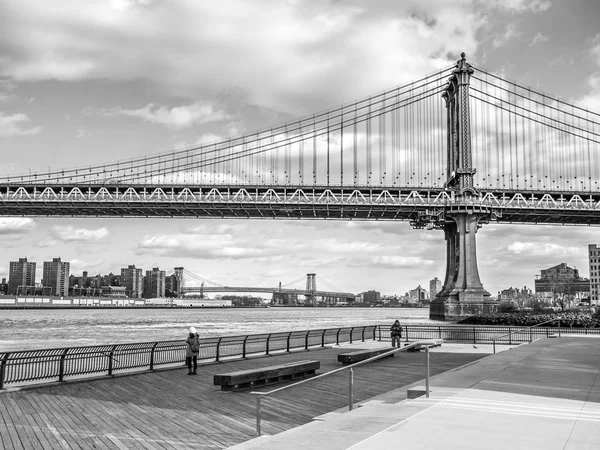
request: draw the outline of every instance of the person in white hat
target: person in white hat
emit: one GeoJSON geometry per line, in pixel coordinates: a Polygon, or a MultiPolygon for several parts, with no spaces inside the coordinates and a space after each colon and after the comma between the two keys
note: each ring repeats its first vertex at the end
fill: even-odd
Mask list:
{"type": "Polygon", "coordinates": [[[186,341],[187,345],[186,354],[186,358],[188,370],[188,375],[193,375],[197,374],[197,360],[199,353],[200,342],[199,341],[199,336],[195,327],[191,326],[189,330],[189,334],[186,341]],[[192,369],[192,362],[193,364],[193,372],[192,369]]]}

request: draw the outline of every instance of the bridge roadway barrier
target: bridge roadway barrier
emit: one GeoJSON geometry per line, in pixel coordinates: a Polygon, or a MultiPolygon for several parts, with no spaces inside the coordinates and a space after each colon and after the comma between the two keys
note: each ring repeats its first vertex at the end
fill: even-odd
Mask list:
{"type": "MultiPolygon", "coordinates": [[[[150,371],[163,367],[182,365],[185,360],[186,344],[184,340],[34,350],[0,352],[0,389],[19,385],[66,381],[80,378],[115,375],[133,371],[150,371]]],[[[242,359],[254,356],[279,354],[319,347],[357,342],[390,340],[389,325],[376,324],[351,327],[258,334],[253,335],[201,338],[199,362],[217,362],[233,359],[242,359]]],[[[406,342],[427,339],[442,339],[446,342],[458,342],[476,344],[495,342],[496,345],[513,345],[551,336],[556,333],[563,335],[578,333],[600,336],[600,329],[506,327],[502,326],[464,326],[456,325],[434,326],[404,325],[402,335],[406,342]]]]}

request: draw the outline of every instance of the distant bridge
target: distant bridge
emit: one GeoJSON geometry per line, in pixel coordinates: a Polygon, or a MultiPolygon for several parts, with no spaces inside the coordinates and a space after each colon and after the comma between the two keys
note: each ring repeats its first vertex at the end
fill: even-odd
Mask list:
{"type": "Polygon", "coordinates": [[[330,291],[310,291],[303,289],[295,289],[272,287],[237,287],[227,286],[217,287],[211,286],[209,287],[206,286],[202,287],[187,287],[183,288],[184,294],[193,293],[237,292],[258,293],[271,293],[294,294],[307,296],[345,298],[354,298],[355,294],[353,293],[330,291]]]}

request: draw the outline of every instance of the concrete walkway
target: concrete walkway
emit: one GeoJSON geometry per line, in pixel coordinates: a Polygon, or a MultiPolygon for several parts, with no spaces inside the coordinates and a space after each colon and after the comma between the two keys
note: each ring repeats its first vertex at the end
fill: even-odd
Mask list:
{"type": "Polygon", "coordinates": [[[406,390],[414,385],[384,394],[363,403],[361,407],[350,412],[339,411],[321,416],[309,424],[271,436],[264,436],[230,448],[238,450],[257,449],[387,449],[397,447],[404,449],[545,449],[600,449],[600,339],[582,336],[544,339],[484,358],[457,369],[432,377],[430,398],[421,397],[413,400],[406,400],[406,390]]]}

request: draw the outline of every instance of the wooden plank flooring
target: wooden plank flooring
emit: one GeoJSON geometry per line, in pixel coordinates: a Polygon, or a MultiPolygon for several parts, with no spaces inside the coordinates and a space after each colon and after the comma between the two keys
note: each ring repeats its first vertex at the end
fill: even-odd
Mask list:
{"type": "MultiPolygon", "coordinates": [[[[199,366],[197,376],[187,376],[187,368],[176,369],[10,392],[0,392],[0,448],[28,449],[223,449],[255,437],[255,397],[249,391],[227,392],[212,384],[215,374],[309,359],[321,360],[320,374],[342,367],[337,361],[337,354],[350,351],[348,347],[337,347],[244,360],[240,360],[199,366]]],[[[348,396],[348,371],[340,373],[277,394],[262,401],[262,428],[264,434],[275,434],[311,421],[314,417],[347,406],[348,396]]],[[[403,353],[354,369],[354,402],[359,402],[424,378],[424,353],[403,353]]],[[[479,359],[485,354],[431,352],[430,357],[432,375],[479,359]]],[[[277,384],[252,390],[271,390],[285,384],[277,384]]],[[[360,344],[355,344],[351,350],[360,350],[360,344]]]]}

